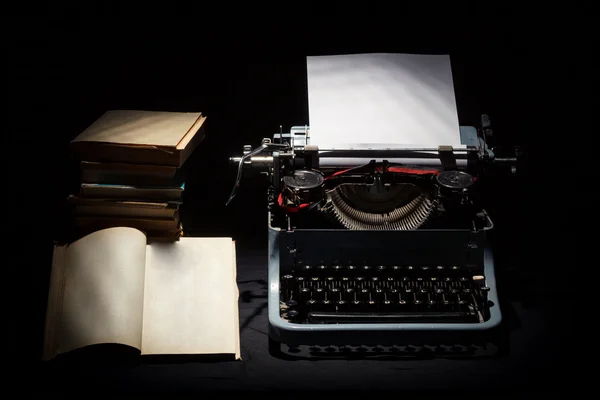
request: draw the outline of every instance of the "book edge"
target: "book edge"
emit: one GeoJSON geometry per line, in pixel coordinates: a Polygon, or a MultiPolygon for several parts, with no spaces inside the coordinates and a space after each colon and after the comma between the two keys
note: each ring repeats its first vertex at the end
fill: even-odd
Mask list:
{"type": "Polygon", "coordinates": [[[206,115],[205,117],[201,112],[200,114],[194,123],[190,127],[184,136],[180,140],[175,147],[178,150],[184,150],[187,146],[201,129],[206,119],[206,115]]]}
{"type": "Polygon", "coordinates": [[[54,248],[50,274],[50,279],[48,291],[48,298],[46,310],[44,337],[44,345],[43,349],[42,360],[46,361],[50,360],[58,355],[59,327],[59,322],[62,309],[62,304],[65,284],[64,280],[65,264],[65,254],[68,244],[62,245],[55,244],[54,248]]]}

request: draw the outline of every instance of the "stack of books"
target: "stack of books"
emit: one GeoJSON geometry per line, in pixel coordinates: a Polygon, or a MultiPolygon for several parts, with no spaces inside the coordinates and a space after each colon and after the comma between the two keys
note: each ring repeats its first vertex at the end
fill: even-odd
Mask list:
{"type": "Polygon", "coordinates": [[[183,232],[179,216],[185,185],[182,167],[184,163],[204,137],[203,126],[206,117],[200,113],[127,110],[115,110],[107,112],[74,139],[71,143],[72,152],[80,167],[79,193],[68,197],[68,202],[72,206],[75,237],[110,227],[129,227],[141,230],[151,239],[177,240],[183,232]]]}

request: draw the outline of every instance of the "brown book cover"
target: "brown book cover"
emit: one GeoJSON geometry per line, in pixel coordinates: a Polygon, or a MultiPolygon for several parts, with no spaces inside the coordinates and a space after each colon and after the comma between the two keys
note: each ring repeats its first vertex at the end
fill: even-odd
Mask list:
{"type": "Polygon", "coordinates": [[[84,161],[159,165],[181,167],[191,153],[204,138],[203,126],[206,119],[200,112],[176,112],[133,110],[109,110],[75,138],[71,142],[71,148],[75,158],[84,161]]]}
{"type": "Polygon", "coordinates": [[[171,166],[150,165],[122,163],[102,163],[98,162],[82,161],[80,164],[80,182],[85,183],[117,184],[137,186],[180,186],[184,179],[183,174],[181,169],[171,166]]]}

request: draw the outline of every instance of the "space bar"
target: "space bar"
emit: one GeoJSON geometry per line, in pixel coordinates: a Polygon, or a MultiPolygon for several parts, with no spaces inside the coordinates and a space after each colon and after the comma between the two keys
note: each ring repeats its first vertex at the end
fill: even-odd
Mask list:
{"type": "Polygon", "coordinates": [[[462,323],[473,322],[478,322],[477,314],[469,312],[410,312],[382,314],[364,313],[343,313],[321,312],[309,312],[308,317],[309,323],[406,323],[419,322],[424,323],[439,322],[443,323],[456,322],[462,323]]]}

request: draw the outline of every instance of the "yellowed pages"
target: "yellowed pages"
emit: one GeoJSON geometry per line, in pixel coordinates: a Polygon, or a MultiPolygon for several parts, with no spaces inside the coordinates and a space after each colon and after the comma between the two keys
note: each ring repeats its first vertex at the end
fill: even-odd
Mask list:
{"type": "Polygon", "coordinates": [[[141,349],[142,323],[144,288],[144,276],[146,252],[146,236],[140,231],[132,228],[118,227],[98,231],[84,237],[68,246],[65,253],[65,282],[63,304],[60,321],[58,353],[62,353],[90,345],[106,343],[119,343],[141,349]]]}
{"type": "Polygon", "coordinates": [[[199,129],[201,124],[195,124],[201,117],[201,112],[176,112],[133,110],[112,110],[107,112],[74,139],[73,142],[100,142],[130,145],[143,145],[175,147],[183,140],[191,129],[199,129]]]}
{"type": "Polygon", "coordinates": [[[142,347],[142,354],[155,355],[234,354],[239,358],[238,288],[235,279],[235,253],[232,238],[207,238],[185,237],[174,243],[154,243],[147,246],[142,347]]]}
{"type": "Polygon", "coordinates": [[[66,246],[54,246],[49,287],[44,339],[43,360],[49,360],[55,356],[58,348],[58,343],[59,337],[58,326],[62,312],[62,304],[65,285],[64,283],[65,271],[65,262],[66,246]]]}
{"type": "Polygon", "coordinates": [[[238,302],[239,298],[239,289],[237,285],[237,267],[236,248],[235,241],[232,241],[233,264],[231,273],[232,277],[231,278],[234,283],[234,299],[233,304],[234,312],[234,319],[236,346],[235,360],[241,359],[240,331],[239,320],[239,306],[238,302]]]}

